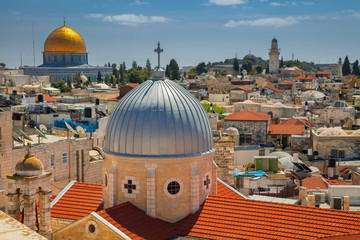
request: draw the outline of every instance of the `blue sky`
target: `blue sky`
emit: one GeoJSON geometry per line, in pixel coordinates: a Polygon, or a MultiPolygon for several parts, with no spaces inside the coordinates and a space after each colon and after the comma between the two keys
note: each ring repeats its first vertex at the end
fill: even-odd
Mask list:
{"type": "Polygon", "coordinates": [[[66,25],[80,33],[85,40],[89,54],[89,65],[102,65],[108,61],[119,64],[124,60],[129,68],[133,59],[143,66],[148,57],[155,66],[156,56],[153,50],[159,40],[164,50],[161,66],[164,66],[172,58],[176,59],[180,66],[195,65],[202,61],[218,61],[234,57],[236,53],[240,59],[250,51],[255,55],[267,59],[271,40],[274,36],[278,39],[281,56],[290,60],[293,52],[296,59],[325,63],[335,62],[339,58],[348,55],[351,62],[359,58],[360,48],[360,0],[304,0],[285,1],[277,0],[174,0],[160,1],[138,0],[103,0],[71,1],[39,0],[33,1],[1,0],[0,17],[0,62],[4,62],[11,67],[20,66],[20,51],[23,58],[23,64],[32,65],[32,24],[34,24],[36,66],[41,64],[43,47],[46,37],[56,28],[62,26],[64,15],[66,19],[66,25]]]}

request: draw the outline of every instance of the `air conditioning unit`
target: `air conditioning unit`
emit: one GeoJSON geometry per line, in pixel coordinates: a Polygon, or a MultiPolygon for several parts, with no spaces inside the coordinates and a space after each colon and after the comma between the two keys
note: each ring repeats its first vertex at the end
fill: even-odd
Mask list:
{"type": "Polygon", "coordinates": [[[331,209],[336,209],[341,210],[342,208],[343,202],[343,198],[341,197],[331,197],[330,200],[330,205],[331,209]]]}
{"type": "Polygon", "coordinates": [[[317,192],[319,193],[314,193],[315,197],[315,203],[325,203],[325,198],[326,196],[324,192],[317,192]]]}

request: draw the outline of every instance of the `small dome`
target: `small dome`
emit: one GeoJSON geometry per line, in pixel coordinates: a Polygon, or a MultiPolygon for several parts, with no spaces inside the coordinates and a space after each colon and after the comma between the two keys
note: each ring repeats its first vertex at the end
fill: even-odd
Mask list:
{"type": "Polygon", "coordinates": [[[16,172],[17,175],[22,176],[29,176],[40,175],[43,173],[44,167],[41,161],[33,155],[31,154],[27,154],[26,156],[19,161],[17,163],[15,168],[16,172]]]}
{"type": "Polygon", "coordinates": [[[310,91],[307,91],[301,94],[300,97],[303,98],[319,99],[323,99],[325,95],[321,92],[312,90],[308,90],[310,91]]]}
{"type": "Polygon", "coordinates": [[[251,54],[247,54],[247,56],[246,54],[242,60],[244,61],[248,60],[252,62],[253,65],[257,65],[258,63],[258,61],[255,55],[251,54]]]}
{"type": "Polygon", "coordinates": [[[63,53],[86,53],[86,45],[84,40],[81,36],[81,35],[71,28],[70,28],[66,26],[62,26],[53,31],[47,38],[44,45],[44,52],[63,53]]]}
{"type": "Polygon", "coordinates": [[[105,136],[106,138],[104,151],[109,154],[124,156],[147,157],[174,157],[193,156],[205,154],[214,151],[211,128],[207,114],[205,110],[198,100],[182,87],[170,80],[148,80],[132,90],[120,100],[111,115],[108,122],[105,136]]]}
{"type": "Polygon", "coordinates": [[[319,136],[348,136],[348,134],[340,127],[335,127],[333,128],[327,128],[320,133],[319,136]]]}
{"type": "Polygon", "coordinates": [[[274,37],[272,40],[272,42],[276,42],[277,44],[277,39],[274,37]]]}
{"type": "Polygon", "coordinates": [[[80,78],[83,83],[87,81],[88,81],[88,79],[83,73],[82,75],[81,73],[80,78]]]}
{"type": "Polygon", "coordinates": [[[239,131],[235,128],[234,127],[230,127],[226,129],[224,133],[230,135],[239,135],[239,131]]]}

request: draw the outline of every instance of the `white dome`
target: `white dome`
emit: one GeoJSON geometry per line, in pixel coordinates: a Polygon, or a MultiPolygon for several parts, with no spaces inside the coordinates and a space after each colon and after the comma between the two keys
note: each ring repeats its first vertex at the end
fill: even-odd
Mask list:
{"type": "Polygon", "coordinates": [[[348,134],[340,127],[336,127],[332,128],[328,128],[322,131],[319,135],[320,136],[347,136],[348,134]]]}
{"type": "Polygon", "coordinates": [[[307,91],[303,93],[302,93],[300,97],[304,98],[319,99],[324,98],[325,96],[322,92],[310,90],[308,91],[307,91]]]}
{"type": "Polygon", "coordinates": [[[120,100],[111,115],[107,126],[106,135],[105,147],[104,151],[109,154],[139,157],[175,157],[192,156],[204,154],[214,151],[211,128],[206,111],[200,103],[187,91],[182,87],[170,80],[148,80],[132,90],[120,100]]]}
{"type": "Polygon", "coordinates": [[[235,128],[234,127],[230,127],[226,129],[224,133],[230,135],[239,135],[239,131],[235,128]]]}

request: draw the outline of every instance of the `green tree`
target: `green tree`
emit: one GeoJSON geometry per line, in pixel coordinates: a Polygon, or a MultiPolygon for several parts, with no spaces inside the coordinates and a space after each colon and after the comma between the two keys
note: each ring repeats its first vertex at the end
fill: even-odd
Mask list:
{"type": "Polygon", "coordinates": [[[187,73],[188,78],[190,79],[194,79],[198,74],[198,73],[195,68],[191,68],[193,69],[190,69],[187,73]]]}
{"type": "Polygon", "coordinates": [[[226,76],[227,75],[227,71],[226,70],[222,70],[220,73],[221,76],[226,76]]]}
{"type": "Polygon", "coordinates": [[[113,72],[112,75],[117,79],[119,79],[119,71],[117,70],[117,66],[114,62],[112,65],[113,72]]]}
{"type": "Polygon", "coordinates": [[[115,88],[117,83],[118,83],[118,79],[113,75],[111,77],[110,83],[113,88],[115,88]]]}
{"type": "Polygon", "coordinates": [[[78,72],[75,77],[74,83],[74,87],[77,88],[81,88],[82,87],[81,82],[80,74],[78,72]]]}
{"type": "Polygon", "coordinates": [[[136,69],[132,68],[127,72],[127,78],[129,82],[134,83],[141,83],[148,79],[150,73],[149,72],[147,69],[141,70],[136,69]]]}
{"type": "Polygon", "coordinates": [[[123,61],[123,64],[120,65],[119,70],[119,80],[121,84],[124,84],[125,82],[125,74],[124,65],[123,65],[124,63],[123,61]]]}
{"type": "Polygon", "coordinates": [[[359,63],[357,59],[353,64],[353,67],[352,74],[358,76],[360,75],[359,63]]]}
{"type": "MultiPolygon", "coordinates": [[[[225,114],[225,112],[224,108],[221,107],[214,104],[212,104],[212,110],[217,113],[219,114],[219,116],[223,114],[224,112],[225,114]]],[[[211,103],[205,102],[202,104],[204,108],[206,111],[206,112],[210,113],[211,111],[211,103]]]]}
{"type": "Polygon", "coordinates": [[[350,62],[349,61],[348,56],[346,56],[344,62],[343,66],[342,67],[342,72],[344,76],[351,74],[350,62]]]}
{"type": "Polygon", "coordinates": [[[124,61],[123,60],[122,67],[123,65],[123,69],[126,73],[126,65],[124,61]]]}
{"type": "Polygon", "coordinates": [[[151,71],[151,64],[149,58],[147,58],[146,63],[146,68],[150,73],[151,71]]]}
{"type": "Polygon", "coordinates": [[[195,69],[198,75],[202,74],[203,73],[207,73],[207,70],[205,62],[202,62],[198,64],[195,69]]]}
{"type": "Polygon", "coordinates": [[[110,81],[108,73],[107,75],[106,73],[105,78],[104,80],[105,84],[110,85],[110,81]]]}
{"type": "Polygon", "coordinates": [[[52,82],[51,85],[52,87],[60,89],[61,92],[71,92],[71,87],[69,87],[69,86],[65,84],[64,80],[61,80],[57,82],[52,82]]]}
{"type": "Polygon", "coordinates": [[[218,72],[216,72],[215,75],[216,78],[220,77],[220,73],[218,72]]]}
{"type": "Polygon", "coordinates": [[[102,75],[100,71],[98,71],[97,79],[97,83],[102,83],[103,82],[102,75]]]}
{"type": "Polygon", "coordinates": [[[166,65],[165,76],[166,78],[167,76],[170,80],[171,76],[171,73],[169,65],[166,65]]]}
{"type": "Polygon", "coordinates": [[[246,70],[248,74],[249,73],[250,73],[252,69],[252,62],[248,60],[247,60],[245,61],[244,61],[241,67],[241,71],[246,70]]]}
{"type": "Polygon", "coordinates": [[[282,56],[280,62],[279,66],[281,69],[284,65],[283,57],[282,56]]]}
{"type": "Polygon", "coordinates": [[[171,59],[169,64],[170,78],[172,80],[176,80],[180,79],[180,73],[178,64],[175,59],[171,59]]]}
{"type": "Polygon", "coordinates": [[[237,58],[234,58],[233,67],[234,72],[237,73],[238,73],[240,69],[239,68],[239,62],[237,58]]]}
{"type": "Polygon", "coordinates": [[[0,62],[0,66],[1,68],[5,68],[6,66],[6,64],[2,62],[0,62]]]}
{"type": "Polygon", "coordinates": [[[112,66],[110,64],[110,62],[108,62],[107,67],[108,67],[112,66]]]}
{"type": "Polygon", "coordinates": [[[67,77],[67,86],[71,89],[72,89],[72,85],[71,80],[69,74],[67,77]]]}
{"type": "Polygon", "coordinates": [[[138,66],[135,60],[134,62],[133,60],[132,65],[133,70],[134,69],[138,69],[138,66]]]}
{"type": "Polygon", "coordinates": [[[258,65],[258,67],[257,65],[255,69],[258,74],[262,74],[264,68],[260,65],[258,65]]]}

